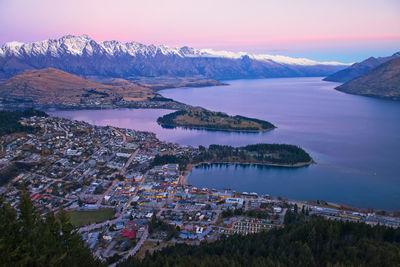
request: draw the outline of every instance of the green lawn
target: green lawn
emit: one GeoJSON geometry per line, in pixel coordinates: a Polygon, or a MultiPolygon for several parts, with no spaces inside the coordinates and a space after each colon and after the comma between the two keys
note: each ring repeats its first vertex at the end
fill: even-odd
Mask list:
{"type": "Polygon", "coordinates": [[[114,214],[114,209],[112,208],[101,208],[103,209],[84,211],[76,211],[68,212],[72,224],[76,226],[81,226],[89,224],[94,223],[102,222],[113,218],[114,214]]]}

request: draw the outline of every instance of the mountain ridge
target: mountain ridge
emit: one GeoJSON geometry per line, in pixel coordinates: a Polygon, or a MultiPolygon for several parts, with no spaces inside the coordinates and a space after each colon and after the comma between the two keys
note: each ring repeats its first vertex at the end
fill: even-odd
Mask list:
{"type": "Polygon", "coordinates": [[[380,57],[376,58],[374,57],[370,57],[361,62],[355,63],[351,65],[351,66],[347,68],[334,73],[324,78],[325,81],[340,82],[344,83],[361,76],[362,75],[384,63],[390,60],[395,58],[400,57],[400,51],[390,56],[384,57],[380,57]]]}
{"type": "Polygon", "coordinates": [[[20,73],[26,69],[57,68],[70,73],[85,76],[110,77],[132,79],[136,77],[147,77],[168,76],[185,77],[198,76],[215,79],[259,78],[280,77],[325,76],[348,65],[337,62],[319,62],[303,58],[292,58],[283,56],[260,54],[251,54],[242,52],[216,51],[209,49],[198,49],[186,46],[180,47],[170,47],[163,45],[146,45],[135,42],[124,43],[117,41],[108,41],[96,42],[87,35],[77,36],[67,35],[57,39],[51,39],[32,43],[10,42],[4,44],[0,49],[0,77],[7,78],[20,73]]]}
{"type": "Polygon", "coordinates": [[[337,90],[348,93],[353,94],[383,98],[395,100],[400,100],[400,57],[397,57],[390,60],[369,71],[361,76],[354,79],[342,85],[335,88],[337,90]]]}

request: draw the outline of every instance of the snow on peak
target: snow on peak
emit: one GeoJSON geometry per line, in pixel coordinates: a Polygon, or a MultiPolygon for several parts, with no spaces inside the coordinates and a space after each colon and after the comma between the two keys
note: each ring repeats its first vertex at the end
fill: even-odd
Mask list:
{"type": "Polygon", "coordinates": [[[25,44],[20,42],[14,41],[11,42],[5,43],[2,48],[4,55],[13,55],[11,54],[19,55],[20,48],[25,44]]]}
{"type": "Polygon", "coordinates": [[[259,54],[254,54],[243,52],[220,51],[216,51],[212,49],[201,49],[200,55],[203,57],[219,57],[237,59],[241,58],[244,56],[249,56],[249,58],[260,61],[272,61],[283,64],[296,65],[327,65],[349,65],[349,64],[337,62],[320,62],[312,60],[305,58],[294,58],[286,56],[279,55],[259,54]]]}
{"type": "Polygon", "coordinates": [[[23,47],[24,43],[16,41],[11,41],[13,42],[9,42],[5,44],[5,48],[6,47],[10,49],[19,49],[22,45],[23,47]]]}
{"type": "Polygon", "coordinates": [[[154,45],[146,45],[134,42],[123,43],[118,41],[108,41],[96,42],[86,34],[78,36],[72,35],[67,35],[57,39],[50,39],[38,42],[25,44],[20,42],[9,42],[3,45],[0,49],[0,56],[4,57],[9,56],[24,57],[28,57],[41,55],[46,56],[59,57],[64,55],[83,56],[105,55],[108,56],[130,56],[135,57],[139,55],[145,57],[154,57],[158,55],[185,57],[203,57],[224,58],[239,59],[246,56],[254,60],[263,61],[272,61],[283,64],[298,65],[349,65],[337,62],[319,62],[304,58],[295,58],[279,55],[255,54],[242,52],[220,51],[216,51],[212,49],[196,49],[188,46],[178,47],[171,47],[163,45],[156,46],[154,45]]]}
{"type": "Polygon", "coordinates": [[[75,55],[83,55],[85,49],[86,51],[90,55],[92,54],[93,50],[90,43],[93,39],[90,39],[88,35],[75,36],[71,35],[67,35],[58,40],[60,41],[61,39],[61,44],[60,46],[64,48],[66,53],[68,54],[75,55]]]}
{"type": "Polygon", "coordinates": [[[13,56],[20,57],[27,56],[48,55],[52,56],[57,57],[63,54],[82,55],[85,50],[88,54],[93,50],[90,44],[93,40],[89,36],[85,35],[79,36],[67,35],[57,39],[50,39],[42,41],[31,43],[23,43],[14,41],[12,42],[5,43],[1,49],[3,51],[0,55],[7,56],[13,56]]]}

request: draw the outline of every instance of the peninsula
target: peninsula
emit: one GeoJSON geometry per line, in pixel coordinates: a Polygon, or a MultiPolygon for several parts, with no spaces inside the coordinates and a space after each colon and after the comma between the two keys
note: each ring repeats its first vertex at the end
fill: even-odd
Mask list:
{"type": "Polygon", "coordinates": [[[162,117],[158,118],[157,122],[162,126],[167,128],[172,127],[183,127],[195,129],[217,130],[222,131],[256,132],[267,131],[276,128],[273,124],[267,121],[236,115],[237,116],[230,116],[225,113],[211,111],[201,108],[194,108],[192,109],[182,110],[167,114],[162,117]]]}
{"type": "Polygon", "coordinates": [[[203,146],[199,146],[198,153],[194,156],[189,158],[171,155],[156,156],[152,165],[159,165],[171,163],[179,163],[181,170],[190,169],[191,165],[197,165],[218,163],[237,164],[253,164],[269,166],[290,167],[302,167],[310,165],[314,162],[310,155],[304,150],[298,146],[285,144],[257,144],[240,147],[235,147],[224,145],[218,145],[214,144],[206,148],[203,146]]]}

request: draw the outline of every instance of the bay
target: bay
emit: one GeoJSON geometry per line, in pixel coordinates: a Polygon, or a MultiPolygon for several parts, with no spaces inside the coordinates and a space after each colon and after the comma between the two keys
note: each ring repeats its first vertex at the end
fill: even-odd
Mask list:
{"type": "Polygon", "coordinates": [[[229,81],[230,86],[221,86],[198,88],[179,88],[160,91],[163,96],[191,105],[204,107],[211,110],[225,112],[231,115],[241,115],[270,121],[279,128],[265,133],[251,133],[221,132],[178,128],[174,129],[164,129],[155,122],[158,117],[171,112],[167,110],[137,110],[131,109],[56,111],[49,113],[71,119],[83,120],[93,124],[114,126],[155,132],[161,140],[179,143],[185,145],[195,145],[224,144],[238,146],[254,143],[285,143],[298,145],[308,151],[317,163],[308,167],[295,169],[233,165],[218,165],[198,167],[193,169],[188,181],[196,186],[222,189],[227,188],[243,191],[262,193],[302,200],[321,199],[362,207],[372,206],[379,209],[400,210],[400,102],[350,95],[333,90],[338,84],[324,81],[320,78],[281,78],[275,79],[241,80],[229,81]]]}

